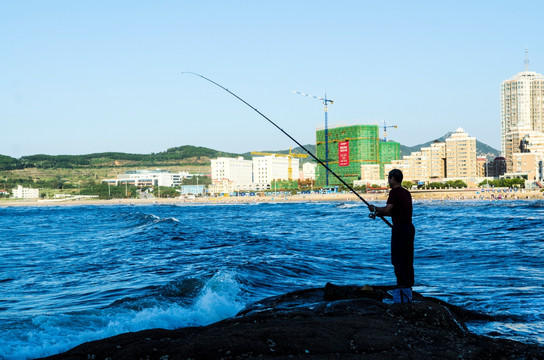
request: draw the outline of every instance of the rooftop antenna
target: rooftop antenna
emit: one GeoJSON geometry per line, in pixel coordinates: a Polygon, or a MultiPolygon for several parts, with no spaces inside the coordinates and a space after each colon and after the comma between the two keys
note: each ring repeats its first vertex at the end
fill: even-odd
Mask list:
{"type": "Polygon", "coordinates": [[[529,70],[529,66],[528,49],[526,45],[525,52],[525,58],[524,62],[525,66],[525,72],[528,72],[529,70]]]}

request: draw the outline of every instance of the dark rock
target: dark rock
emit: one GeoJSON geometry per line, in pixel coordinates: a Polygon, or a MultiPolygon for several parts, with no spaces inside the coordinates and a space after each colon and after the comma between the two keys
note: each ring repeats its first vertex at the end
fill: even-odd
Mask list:
{"type": "Polygon", "coordinates": [[[174,330],[156,329],[124,334],[98,341],[83,344],[65,353],[49,357],[49,359],[217,359],[426,359],[544,359],[544,347],[502,339],[496,339],[469,333],[464,322],[471,319],[490,320],[490,316],[469,311],[433,298],[428,298],[414,292],[412,304],[391,304],[383,301],[391,298],[387,292],[393,287],[377,286],[338,286],[328,283],[324,288],[303,290],[265,299],[250,306],[232,318],[203,327],[190,327],[174,330]]]}

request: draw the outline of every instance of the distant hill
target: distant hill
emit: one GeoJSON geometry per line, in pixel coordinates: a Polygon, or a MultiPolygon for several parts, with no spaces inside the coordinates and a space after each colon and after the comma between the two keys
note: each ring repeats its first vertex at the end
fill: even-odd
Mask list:
{"type": "MultiPolygon", "coordinates": [[[[211,159],[219,157],[234,157],[241,156],[247,159],[252,159],[250,152],[240,154],[225,152],[204,147],[187,145],[170,148],[163,152],[148,154],[136,154],[116,152],[97,153],[84,155],[45,155],[41,154],[22,157],[18,159],[0,154],[0,170],[13,170],[27,168],[42,168],[46,169],[57,168],[71,169],[78,168],[94,168],[118,166],[142,167],[151,166],[169,166],[195,164],[205,165],[210,163],[211,159]]],[[[477,140],[477,155],[493,158],[499,155],[499,151],[477,140]]],[[[410,147],[400,144],[401,156],[406,155],[430,145],[434,140],[422,144],[410,147]]],[[[317,147],[313,144],[306,144],[305,148],[315,155],[317,147]]],[[[260,152],[267,152],[285,154],[289,153],[289,149],[272,151],[262,150],[260,152]]],[[[301,147],[294,147],[292,153],[307,154],[301,147]]],[[[443,141],[452,133],[448,133],[436,140],[443,141]]],[[[314,161],[310,156],[301,162],[314,161]]]]}
{"type": "Polygon", "coordinates": [[[79,168],[95,168],[117,166],[163,166],[193,164],[209,164],[211,158],[224,157],[233,157],[241,155],[211,149],[203,147],[198,147],[187,145],[183,146],[171,148],[163,152],[148,154],[136,154],[116,152],[98,153],[83,155],[45,155],[41,154],[21,157],[17,159],[6,156],[0,155],[0,170],[11,170],[25,168],[79,168]]]}
{"type": "Polygon", "coordinates": [[[0,155],[0,170],[14,170],[18,169],[23,168],[23,165],[21,161],[15,158],[3,155],[0,155]]]}

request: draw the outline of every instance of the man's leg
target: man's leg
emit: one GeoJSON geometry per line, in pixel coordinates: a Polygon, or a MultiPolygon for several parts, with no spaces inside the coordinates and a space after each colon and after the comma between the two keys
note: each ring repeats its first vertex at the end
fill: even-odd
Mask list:
{"type": "Polygon", "coordinates": [[[395,274],[397,279],[397,286],[402,287],[411,288],[414,284],[413,251],[414,253],[414,239],[415,231],[413,225],[409,224],[395,225],[392,230],[391,247],[391,261],[394,267],[395,274]]]}

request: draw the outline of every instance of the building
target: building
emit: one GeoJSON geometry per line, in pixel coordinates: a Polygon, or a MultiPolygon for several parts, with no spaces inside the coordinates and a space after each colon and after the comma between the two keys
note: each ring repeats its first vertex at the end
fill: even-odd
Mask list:
{"type": "Polygon", "coordinates": [[[530,153],[513,153],[513,165],[512,170],[509,175],[516,175],[521,177],[527,180],[541,180],[540,178],[539,167],[540,157],[538,154],[530,153]]]}
{"type": "Polygon", "coordinates": [[[316,169],[317,165],[318,164],[314,163],[307,162],[302,165],[302,173],[301,171],[302,179],[300,180],[315,180],[316,174],[316,169]]]}
{"type": "Polygon", "coordinates": [[[124,184],[133,185],[139,187],[151,187],[156,186],[173,187],[177,187],[181,186],[182,180],[190,176],[188,172],[171,173],[169,170],[162,170],[159,169],[155,170],[139,170],[127,171],[123,174],[118,175],[116,179],[104,179],[102,182],[112,185],[119,185],[124,184]]]}
{"type": "Polygon", "coordinates": [[[495,159],[487,164],[486,175],[486,177],[493,177],[498,178],[505,174],[507,169],[507,165],[506,160],[504,157],[496,157],[495,159]]]}
{"type": "MultiPolygon", "coordinates": [[[[288,180],[291,174],[292,179],[298,180],[301,176],[299,159],[279,154],[277,156],[273,154],[270,155],[253,157],[253,160],[245,160],[241,157],[235,158],[220,158],[211,160],[212,183],[209,189],[210,193],[215,194],[222,194],[231,193],[239,191],[257,190],[264,190],[271,189],[271,184],[275,181],[288,180]]],[[[305,163],[306,176],[315,178],[315,164],[305,163]]]]}
{"type": "Polygon", "coordinates": [[[528,126],[524,126],[513,127],[506,135],[506,148],[508,156],[512,159],[509,163],[507,158],[506,173],[509,177],[522,177],[529,180],[535,180],[540,181],[542,178],[540,169],[544,160],[544,133],[530,129],[528,126]]]}
{"type": "Polygon", "coordinates": [[[248,187],[253,183],[253,162],[250,160],[244,160],[242,157],[232,158],[221,157],[216,159],[211,159],[211,172],[212,182],[221,182],[226,179],[234,184],[239,186],[248,187]]]}
{"type": "Polygon", "coordinates": [[[23,186],[19,185],[17,187],[12,190],[12,197],[15,198],[27,198],[25,199],[39,198],[39,189],[25,188],[23,186]]]}
{"type": "Polygon", "coordinates": [[[425,154],[420,151],[416,151],[407,156],[403,157],[404,161],[408,163],[406,169],[406,179],[410,179],[413,181],[425,181],[430,178],[429,171],[429,159],[425,154]]]}
{"type": "Polygon", "coordinates": [[[519,141],[525,136],[528,131],[544,132],[544,75],[535,72],[529,71],[529,63],[526,49],[525,71],[519,73],[510,79],[506,80],[501,83],[501,151],[507,162],[507,171],[510,172],[513,165],[513,154],[516,153],[520,145],[519,141]]]}
{"type": "Polygon", "coordinates": [[[394,160],[400,159],[400,144],[396,142],[392,141],[381,141],[379,144],[379,160],[380,164],[385,164],[390,163],[394,160]]]}
{"type": "Polygon", "coordinates": [[[253,179],[257,190],[269,189],[273,181],[285,180],[289,180],[289,166],[291,166],[293,179],[299,179],[299,167],[300,169],[299,159],[295,158],[288,159],[288,157],[271,155],[261,156],[253,157],[253,179]]]}
{"type": "Polygon", "coordinates": [[[395,168],[400,169],[403,173],[405,180],[409,181],[424,182],[435,181],[440,181],[445,178],[446,158],[446,143],[436,141],[427,147],[422,147],[420,151],[413,152],[409,155],[404,156],[401,160],[395,160],[388,164],[384,165],[384,172],[387,173],[395,168]]]}
{"type": "Polygon", "coordinates": [[[507,171],[512,173],[513,161],[513,154],[521,152],[522,143],[523,139],[527,139],[533,131],[529,127],[525,125],[521,125],[519,126],[515,126],[510,128],[508,132],[504,136],[505,142],[503,146],[504,148],[504,153],[503,153],[507,163],[507,171]]]}
{"type": "Polygon", "coordinates": [[[381,172],[382,166],[379,164],[364,164],[362,165],[361,166],[361,176],[360,174],[361,179],[360,180],[364,183],[368,183],[373,181],[380,180],[382,179],[382,175],[381,172]]]}
{"type": "Polygon", "coordinates": [[[450,137],[446,139],[446,177],[458,179],[476,177],[477,173],[476,160],[476,138],[470,137],[462,128],[458,128],[450,137]]]}
{"type": "Polygon", "coordinates": [[[384,166],[386,164],[391,164],[392,161],[400,159],[400,144],[396,142],[392,141],[380,141],[379,146],[379,153],[380,175],[380,179],[386,179],[387,177],[385,173],[384,166]]]}
{"type": "Polygon", "coordinates": [[[234,182],[227,179],[222,179],[224,180],[212,180],[212,182],[209,186],[208,189],[209,193],[215,196],[225,194],[229,194],[234,192],[235,190],[234,182]]]}
{"type": "Polygon", "coordinates": [[[520,152],[525,153],[529,152],[544,155],[544,132],[530,131],[521,139],[519,149],[520,152]]]}
{"type": "MultiPolygon", "coordinates": [[[[349,184],[360,178],[361,165],[366,164],[379,164],[379,144],[380,142],[378,125],[355,125],[351,126],[343,126],[333,127],[328,129],[328,153],[329,157],[328,166],[333,171],[349,184]]],[[[327,175],[326,169],[322,165],[318,165],[316,171],[316,186],[339,185],[342,184],[338,179],[329,173],[327,175]]],[[[326,154],[325,129],[316,129],[316,149],[317,157],[326,163],[326,154]]]]}
{"type": "Polygon", "coordinates": [[[476,176],[479,177],[486,177],[487,171],[486,172],[487,163],[487,159],[484,155],[483,157],[477,157],[476,160],[476,172],[477,170],[476,176]]]}
{"type": "Polygon", "coordinates": [[[398,169],[402,171],[405,180],[415,182],[423,183],[437,181],[442,181],[447,178],[460,179],[477,178],[476,151],[476,139],[471,137],[459,127],[454,133],[443,142],[435,141],[430,146],[421,148],[420,151],[413,152],[409,155],[405,155],[402,159],[391,161],[391,164],[384,164],[384,173],[386,174],[393,169],[398,169]]]}
{"type": "MultiPolygon", "coordinates": [[[[384,178],[384,170],[383,165],[388,164],[400,157],[400,144],[392,141],[381,141],[379,137],[379,125],[353,125],[349,126],[341,126],[333,127],[328,129],[328,167],[343,179],[346,183],[350,184],[362,177],[362,173],[363,165],[382,165],[380,168],[380,177],[384,178]]],[[[325,169],[322,165],[318,165],[316,171],[316,186],[339,185],[342,184],[337,178],[330,174],[327,175],[325,169]]],[[[325,163],[326,154],[325,133],[325,129],[316,129],[316,149],[317,157],[325,163]]]]}
{"type": "Polygon", "coordinates": [[[205,185],[182,185],[180,188],[180,195],[201,195],[205,194],[206,190],[206,189],[205,185]]]}
{"type": "Polygon", "coordinates": [[[421,148],[422,155],[424,156],[427,161],[426,165],[427,169],[427,173],[430,180],[437,179],[441,179],[446,177],[446,142],[440,142],[436,140],[429,147],[425,147],[421,148]]]}

